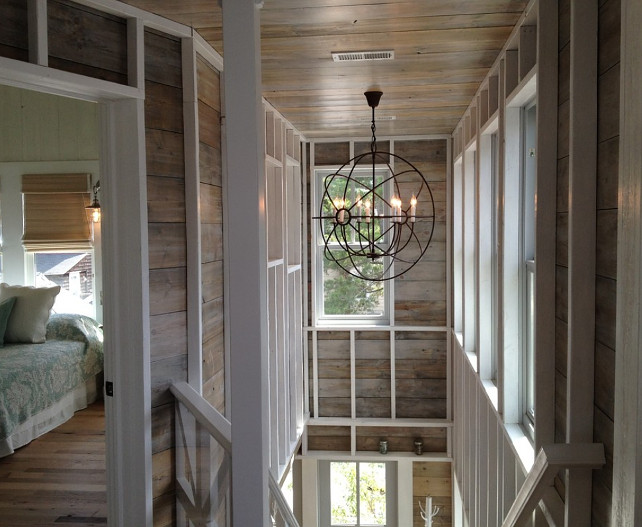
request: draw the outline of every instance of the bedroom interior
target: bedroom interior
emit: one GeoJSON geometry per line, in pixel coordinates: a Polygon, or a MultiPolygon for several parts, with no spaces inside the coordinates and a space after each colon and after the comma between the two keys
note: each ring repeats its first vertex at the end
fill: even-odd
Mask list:
{"type": "Polygon", "coordinates": [[[32,524],[45,518],[34,516],[34,511],[45,508],[52,520],[67,515],[68,506],[52,491],[80,487],[82,481],[90,483],[82,498],[89,503],[86,517],[97,510],[105,517],[104,414],[100,413],[103,385],[102,332],[98,325],[102,322],[101,277],[100,225],[92,222],[91,213],[85,209],[99,175],[99,145],[97,104],[3,86],[0,90],[3,147],[0,151],[0,207],[2,222],[2,306],[8,298],[13,308],[2,312],[4,345],[0,350],[2,397],[2,416],[0,428],[0,466],[6,486],[0,506],[3,525],[32,524]],[[33,476],[30,485],[40,491],[40,499],[29,498],[16,473],[25,466],[33,476]],[[60,438],[71,438],[84,438],[85,468],[78,447],[65,447],[60,438]],[[20,449],[52,430],[53,434],[27,449],[20,449]],[[55,446],[59,455],[56,460],[46,460],[48,450],[55,446]],[[91,408],[65,427],[76,411],[91,408]],[[58,476],[50,470],[56,466],[58,476]],[[19,323],[18,316],[28,320],[19,323]],[[87,429],[78,426],[87,422],[87,429]]]}
{"type": "MultiPolygon", "coordinates": [[[[93,107],[101,139],[90,165],[46,169],[0,163],[3,258],[19,252],[4,240],[4,214],[21,201],[18,182],[26,174],[88,174],[86,200],[100,177],[102,276],[106,379],[112,395],[105,396],[107,509],[99,514],[113,525],[173,526],[206,520],[222,525],[324,526],[374,523],[387,526],[638,525],[641,496],[636,487],[638,468],[638,385],[640,297],[640,136],[642,116],[639,88],[642,6],[635,0],[491,0],[480,2],[325,0],[222,1],[174,0],[0,0],[0,108],[24,88],[37,97],[63,96],[93,107]],[[377,140],[382,149],[411,161],[427,179],[434,196],[434,232],[425,256],[409,272],[375,287],[344,278],[323,256],[324,241],[312,217],[321,211],[324,179],[370,146],[369,113],[363,109],[363,92],[373,88],[385,91],[378,111],[377,140]],[[330,52],[384,48],[395,50],[391,61],[334,63],[330,52]],[[347,491],[358,504],[336,506],[336,478],[355,482],[347,491]],[[425,513],[429,503],[440,509],[436,517],[425,513]]],[[[5,283],[30,284],[24,259],[2,272],[5,283]]],[[[339,225],[346,202],[330,204],[339,225]]],[[[51,103],[42,103],[43,122],[51,121],[51,103]]],[[[0,141],[0,153],[23,146],[0,141]]],[[[15,125],[2,122],[2,139],[15,125]]],[[[69,512],[68,521],[92,523],[69,512]]],[[[71,125],[60,133],[78,134],[71,125]]]]}

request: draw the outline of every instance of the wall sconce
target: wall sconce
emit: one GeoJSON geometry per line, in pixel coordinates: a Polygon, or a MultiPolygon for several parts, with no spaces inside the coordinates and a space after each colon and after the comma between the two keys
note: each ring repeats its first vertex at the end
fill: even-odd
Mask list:
{"type": "Polygon", "coordinates": [[[93,192],[93,201],[90,205],[85,208],[91,214],[91,218],[94,223],[99,223],[101,220],[101,208],[100,204],[98,200],[97,194],[100,189],[100,181],[98,180],[93,186],[92,190],[93,192]]]}

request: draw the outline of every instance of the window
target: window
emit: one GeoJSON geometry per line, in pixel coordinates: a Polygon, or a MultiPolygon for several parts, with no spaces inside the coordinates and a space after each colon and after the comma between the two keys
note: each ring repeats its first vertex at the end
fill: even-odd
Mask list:
{"type": "Polygon", "coordinates": [[[52,311],[58,313],[74,313],[86,315],[95,318],[96,314],[95,303],[95,280],[93,251],[72,253],[68,252],[35,252],[30,254],[33,259],[33,282],[36,287],[49,287],[58,284],[62,289],[57,296],[52,311]]]}
{"type": "Polygon", "coordinates": [[[535,327],[535,293],[534,289],[535,279],[535,216],[536,198],[535,193],[536,171],[536,105],[534,103],[524,107],[522,114],[523,138],[521,207],[522,211],[521,226],[522,233],[521,248],[520,289],[521,297],[520,301],[522,332],[522,340],[521,344],[522,354],[522,383],[521,387],[522,407],[522,423],[532,439],[534,435],[535,415],[534,363],[535,345],[534,331],[535,327]]]}
{"type": "Polygon", "coordinates": [[[388,462],[354,462],[332,461],[320,463],[320,493],[321,501],[320,526],[325,527],[343,527],[347,526],[362,527],[394,527],[396,523],[396,464],[388,462]]]}
{"type": "Polygon", "coordinates": [[[38,287],[60,285],[61,291],[57,296],[52,311],[59,313],[75,313],[82,314],[101,320],[96,308],[96,272],[94,244],[99,248],[100,232],[90,221],[86,208],[89,202],[90,175],[83,173],[68,174],[23,174],[22,179],[23,229],[22,242],[25,252],[26,281],[38,287]]]}
{"type": "MultiPolygon", "coordinates": [[[[345,257],[346,253],[337,242],[333,244],[332,233],[337,224],[329,219],[323,222],[323,232],[331,238],[326,249],[317,223],[313,223],[312,228],[317,270],[315,279],[317,320],[328,323],[363,323],[384,324],[388,322],[388,282],[374,282],[355,277],[342,270],[337,263],[324,252],[331,251],[335,260],[345,257]]],[[[344,179],[336,178],[336,192],[333,188],[334,180],[330,185],[329,191],[324,192],[326,179],[336,172],[330,170],[315,170],[317,200],[312,209],[318,211],[323,204],[324,215],[331,215],[335,209],[332,199],[343,199],[344,179]]],[[[360,171],[356,169],[353,173],[353,179],[345,197],[345,209],[353,206],[362,200],[365,207],[373,207],[375,214],[383,210],[383,203],[368,201],[360,181],[371,181],[372,173],[367,170],[360,171]]],[[[365,257],[355,263],[367,270],[368,266],[373,269],[382,268],[386,264],[382,259],[372,260],[365,257]]],[[[348,243],[355,247],[360,247],[359,231],[351,229],[348,243]]],[[[388,169],[377,169],[375,178],[379,181],[386,181],[388,174],[388,169]]],[[[377,220],[376,228],[385,229],[384,220],[377,220]]],[[[363,229],[367,228],[364,222],[363,229]]]]}
{"type": "Polygon", "coordinates": [[[499,286],[500,282],[499,267],[499,254],[498,250],[500,241],[500,210],[501,205],[499,190],[499,144],[497,132],[491,135],[491,185],[492,207],[491,214],[492,218],[491,235],[491,296],[492,294],[491,318],[492,322],[490,354],[490,363],[491,379],[497,386],[498,376],[498,364],[499,338],[497,329],[499,326],[501,315],[499,309],[499,286]]]}

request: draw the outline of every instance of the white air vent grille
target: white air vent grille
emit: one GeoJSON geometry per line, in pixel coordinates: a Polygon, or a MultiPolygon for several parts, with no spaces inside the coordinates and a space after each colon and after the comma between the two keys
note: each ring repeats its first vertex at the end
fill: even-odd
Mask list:
{"type": "Polygon", "coordinates": [[[394,59],[394,50],[383,50],[381,51],[369,51],[333,52],[332,57],[334,62],[346,62],[365,61],[388,60],[394,59]]]}

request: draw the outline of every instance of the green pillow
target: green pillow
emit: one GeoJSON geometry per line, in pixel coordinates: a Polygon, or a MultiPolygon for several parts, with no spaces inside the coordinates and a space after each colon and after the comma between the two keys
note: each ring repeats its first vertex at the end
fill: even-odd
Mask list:
{"type": "Polygon", "coordinates": [[[14,297],[10,297],[0,302],[0,347],[4,347],[4,338],[7,326],[8,321],[12,311],[16,298],[14,297]]]}

